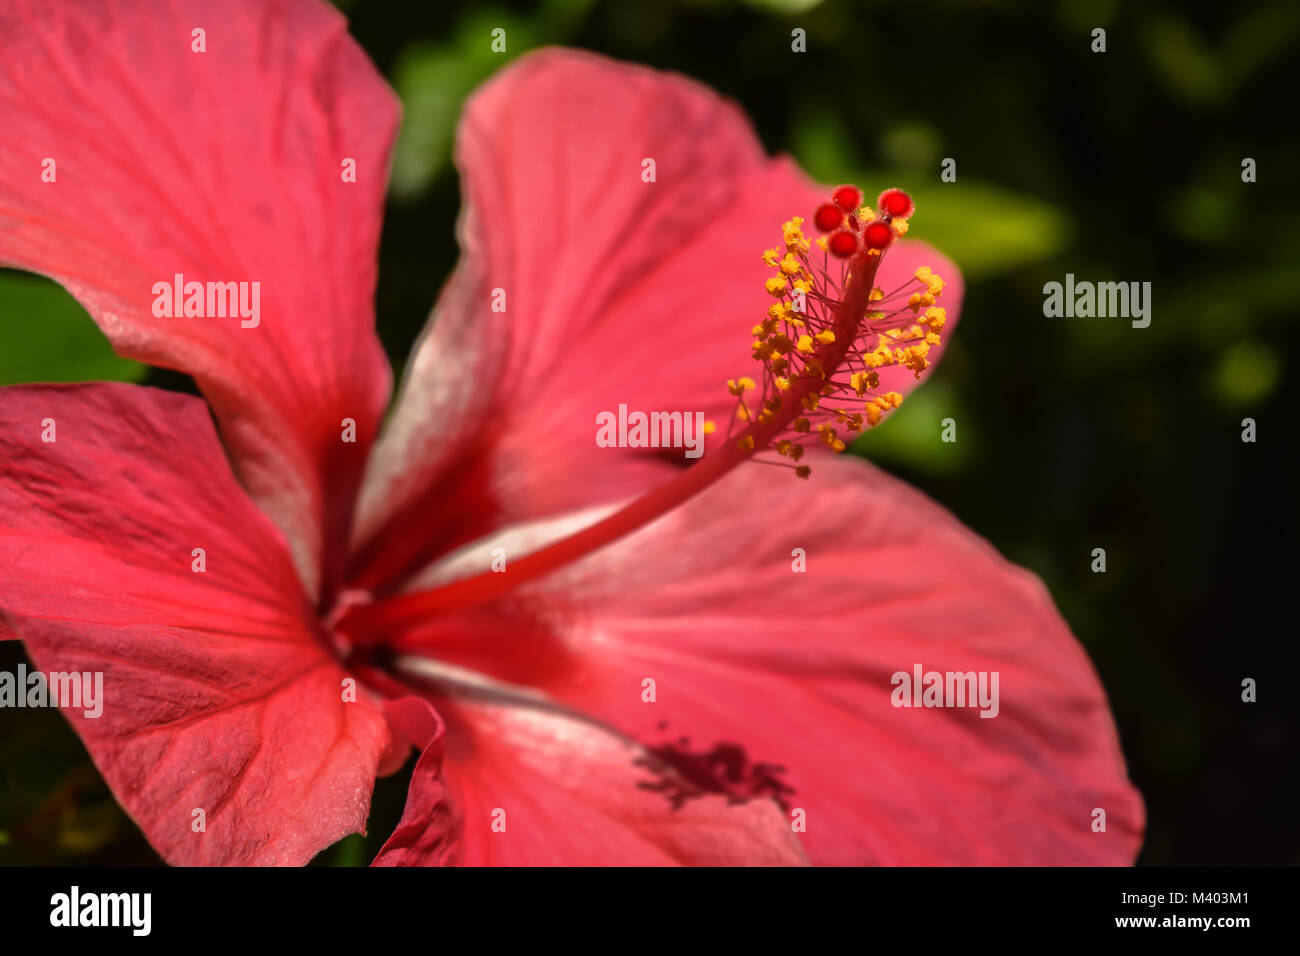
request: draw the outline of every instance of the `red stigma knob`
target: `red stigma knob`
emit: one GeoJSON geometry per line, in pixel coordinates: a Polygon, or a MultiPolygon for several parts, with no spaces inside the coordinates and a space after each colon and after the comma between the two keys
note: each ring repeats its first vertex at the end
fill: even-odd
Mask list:
{"type": "Polygon", "coordinates": [[[833,203],[846,213],[854,213],[861,206],[862,196],[861,191],[853,185],[845,185],[836,189],[832,196],[833,203]]]}
{"type": "Polygon", "coordinates": [[[830,232],[838,228],[842,225],[844,217],[844,211],[836,205],[831,203],[824,203],[818,207],[814,215],[814,223],[817,229],[823,232],[830,232]]]}
{"type": "Polygon", "coordinates": [[[863,242],[869,249],[883,249],[889,245],[895,237],[893,230],[884,221],[876,220],[867,224],[863,231],[863,242]]]}
{"type": "Polygon", "coordinates": [[[857,252],[859,243],[857,235],[851,231],[842,229],[835,232],[828,239],[828,251],[833,255],[839,258],[850,258],[857,252]]]}
{"type": "Polygon", "coordinates": [[[886,190],[880,194],[877,205],[880,212],[894,218],[908,218],[913,214],[915,206],[911,198],[905,191],[895,188],[886,190]]]}

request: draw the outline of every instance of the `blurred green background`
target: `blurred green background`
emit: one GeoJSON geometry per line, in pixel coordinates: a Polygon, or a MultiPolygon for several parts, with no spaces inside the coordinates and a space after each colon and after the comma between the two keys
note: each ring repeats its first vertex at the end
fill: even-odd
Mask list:
{"type": "MultiPolygon", "coordinates": [[[[463,97],[506,61],[542,44],[569,44],[690,74],[742,103],[770,151],[791,153],[822,182],[910,188],[919,204],[911,235],[933,241],[963,268],[969,288],[957,336],[936,376],[855,449],[927,491],[1013,559],[1040,574],[1094,661],[1110,696],[1132,776],[1149,805],[1144,864],[1300,864],[1295,808],[1297,629],[1288,612],[1299,537],[1289,447],[1296,439],[1299,149],[1293,102],[1300,15],[1294,0],[1233,5],[1021,0],[958,3],[789,0],[554,0],[497,4],[377,2],[343,2],[355,35],[401,95],[405,110],[383,239],[378,300],[379,332],[398,370],[457,256],[453,228],[460,198],[449,151],[463,97]],[[1045,319],[1042,286],[1070,272],[1080,279],[1152,282],[1153,322],[1144,330],[1117,319],[1045,319]],[[958,443],[939,442],[939,420],[957,419],[958,443]],[[1259,702],[1240,702],[1242,678],[1259,680],[1259,702]],[[492,28],[507,29],[508,53],[490,52],[492,28]],[[807,53],[790,53],[791,29],[807,30],[807,53]],[[957,182],[939,181],[942,158],[957,160],[957,182]],[[1239,440],[1244,417],[1258,422],[1257,444],[1239,440]],[[1242,183],[1242,158],[1257,160],[1258,183],[1242,183]],[[1106,548],[1108,572],[1091,573],[1091,551],[1106,548]],[[1091,30],[1107,30],[1107,53],[1091,53],[1091,30]]],[[[60,714],[0,710],[0,863],[150,863],[158,859],[115,803],[60,714]]],[[[20,327],[0,322],[0,383],[116,378],[187,389],[187,379],[116,359],[82,309],[53,282],[0,270],[0,314],[38,317],[20,327]]],[[[379,783],[369,838],[352,837],[320,856],[318,863],[366,864],[401,813],[405,774],[379,783]]],[[[22,649],[2,645],[0,668],[13,670],[22,649]]]]}

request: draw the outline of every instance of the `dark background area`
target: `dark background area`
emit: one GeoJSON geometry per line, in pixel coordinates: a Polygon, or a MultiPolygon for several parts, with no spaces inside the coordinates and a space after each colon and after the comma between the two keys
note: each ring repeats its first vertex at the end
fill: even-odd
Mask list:
{"type": "MultiPolygon", "coordinates": [[[[406,113],[383,236],[377,311],[380,334],[398,370],[454,262],[458,182],[449,158],[455,121],[463,97],[507,60],[547,43],[577,46],[690,74],[742,104],[770,151],[791,153],[822,182],[911,189],[919,205],[911,236],[931,240],[964,269],[968,291],[956,337],[936,375],[889,422],[854,448],[934,496],[1009,557],[1040,574],[1095,663],[1110,698],[1132,777],[1148,804],[1148,833],[1140,864],[1300,864],[1294,773],[1298,751],[1296,626],[1289,613],[1299,537],[1291,447],[1296,438],[1299,146],[1294,115],[1300,11],[1293,1],[1196,4],[1014,1],[973,3],[740,0],[581,1],[497,4],[368,2],[343,3],[356,37],[402,96],[406,113]],[[1080,280],[1152,282],[1152,325],[1139,330],[1123,319],[1043,317],[1043,285],[1070,272],[1080,280]],[[958,421],[958,443],[940,443],[938,422],[948,416],[958,421]],[[507,29],[507,54],[490,52],[492,28],[507,29]],[[942,158],[957,160],[957,182],[939,182],[942,158]],[[791,53],[791,29],[807,30],[807,53],[791,53]],[[1241,681],[1258,680],[1258,703],[1241,702],[1241,681]],[[1257,160],[1258,182],[1242,183],[1243,158],[1257,160]],[[1096,547],[1107,550],[1107,573],[1089,570],[1096,547]],[[1095,27],[1106,29],[1106,53],[1090,52],[1095,27]],[[1242,442],[1242,419],[1257,421],[1258,441],[1242,442]]],[[[0,864],[156,863],[157,857],[111,798],[76,737],[56,711],[0,711],[0,864]]],[[[189,389],[186,378],[114,359],[85,312],[53,283],[0,270],[0,382],[118,378],[189,389]],[[9,315],[43,316],[18,328],[9,315]]],[[[400,816],[406,773],[379,784],[369,838],[354,837],[323,853],[318,863],[365,864],[400,816]]],[[[20,645],[0,645],[0,670],[23,659],[20,645]]]]}

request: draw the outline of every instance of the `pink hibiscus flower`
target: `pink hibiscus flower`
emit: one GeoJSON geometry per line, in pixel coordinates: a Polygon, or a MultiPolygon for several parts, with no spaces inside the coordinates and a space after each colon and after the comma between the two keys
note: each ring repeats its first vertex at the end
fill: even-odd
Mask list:
{"type": "Polygon", "coordinates": [[[182,864],[298,864],[365,824],[373,782],[419,750],[404,816],[376,863],[1129,863],[1144,825],[1100,684],[1042,587],[936,505],[862,461],[803,450],[805,439],[833,447],[886,414],[938,358],[962,300],[960,274],[932,249],[899,236],[911,208],[901,192],[882,197],[878,216],[809,182],[788,160],[767,158],[736,108],[688,80],[569,51],[540,51],[505,70],[467,103],[456,150],[463,181],[462,258],[413,354],[389,422],[390,373],[372,326],[377,237],[398,104],[331,8],[318,2],[170,4],[128,21],[107,10],[47,0],[0,15],[0,262],[54,277],[80,300],[120,354],[191,374],[206,399],[115,383],[0,390],[0,632],[23,640],[37,669],[104,673],[103,716],[66,712],[112,790],[165,860],[182,864]],[[615,407],[700,410],[719,425],[703,458],[598,446],[593,422],[615,407]],[[902,708],[896,675],[925,671],[998,674],[1003,695],[993,720],[970,707],[902,708]],[[169,283],[259,283],[258,316],[168,314],[169,283]],[[757,454],[814,471],[809,483],[751,460],[757,454]],[[829,231],[824,255],[793,215],[829,231]]]}

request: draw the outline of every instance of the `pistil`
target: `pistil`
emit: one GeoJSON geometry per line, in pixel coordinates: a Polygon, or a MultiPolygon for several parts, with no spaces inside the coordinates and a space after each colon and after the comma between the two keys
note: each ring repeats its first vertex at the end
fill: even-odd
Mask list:
{"type": "MultiPolygon", "coordinates": [[[[653,488],[614,513],[584,529],[514,561],[506,574],[487,571],[422,592],[402,594],[347,608],[336,625],[361,645],[381,643],[386,636],[446,611],[461,610],[499,598],[648,525],[702,492],[760,452],[770,450],[798,462],[803,456],[802,438],[818,435],[837,452],[846,447],[828,423],[813,429],[809,415],[830,415],[860,431],[864,415],[822,406],[823,397],[863,397],[879,379],[875,369],[900,364],[920,375],[929,346],[937,342],[944,310],[931,308],[944,283],[924,268],[887,297],[874,283],[887,246],[905,231],[912,200],[898,189],[880,194],[880,217],[858,207],[862,194],[853,186],[837,188],[832,202],[819,207],[813,221],[826,235],[816,242],[827,255],[821,267],[813,267],[798,218],[784,225],[786,255],[777,262],[777,253],[770,249],[763,260],[781,269],[766,286],[781,301],[768,320],[756,327],[755,357],[764,363],[762,399],[756,412],[744,401],[744,392],[757,386],[749,379],[728,383],[738,399],[736,415],[746,426],[709,450],[697,464],[653,488]],[[924,289],[890,314],[879,309],[914,282],[924,289]],[[839,283],[831,278],[831,255],[845,261],[839,283]],[[815,309],[795,308],[810,301],[815,309]]],[[[883,411],[902,400],[897,393],[871,397],[863,407],[870,425],[877,424],[883,411]]],[[[808,477],[809,467],[796,466],[799,477],[808,477]]]]}

